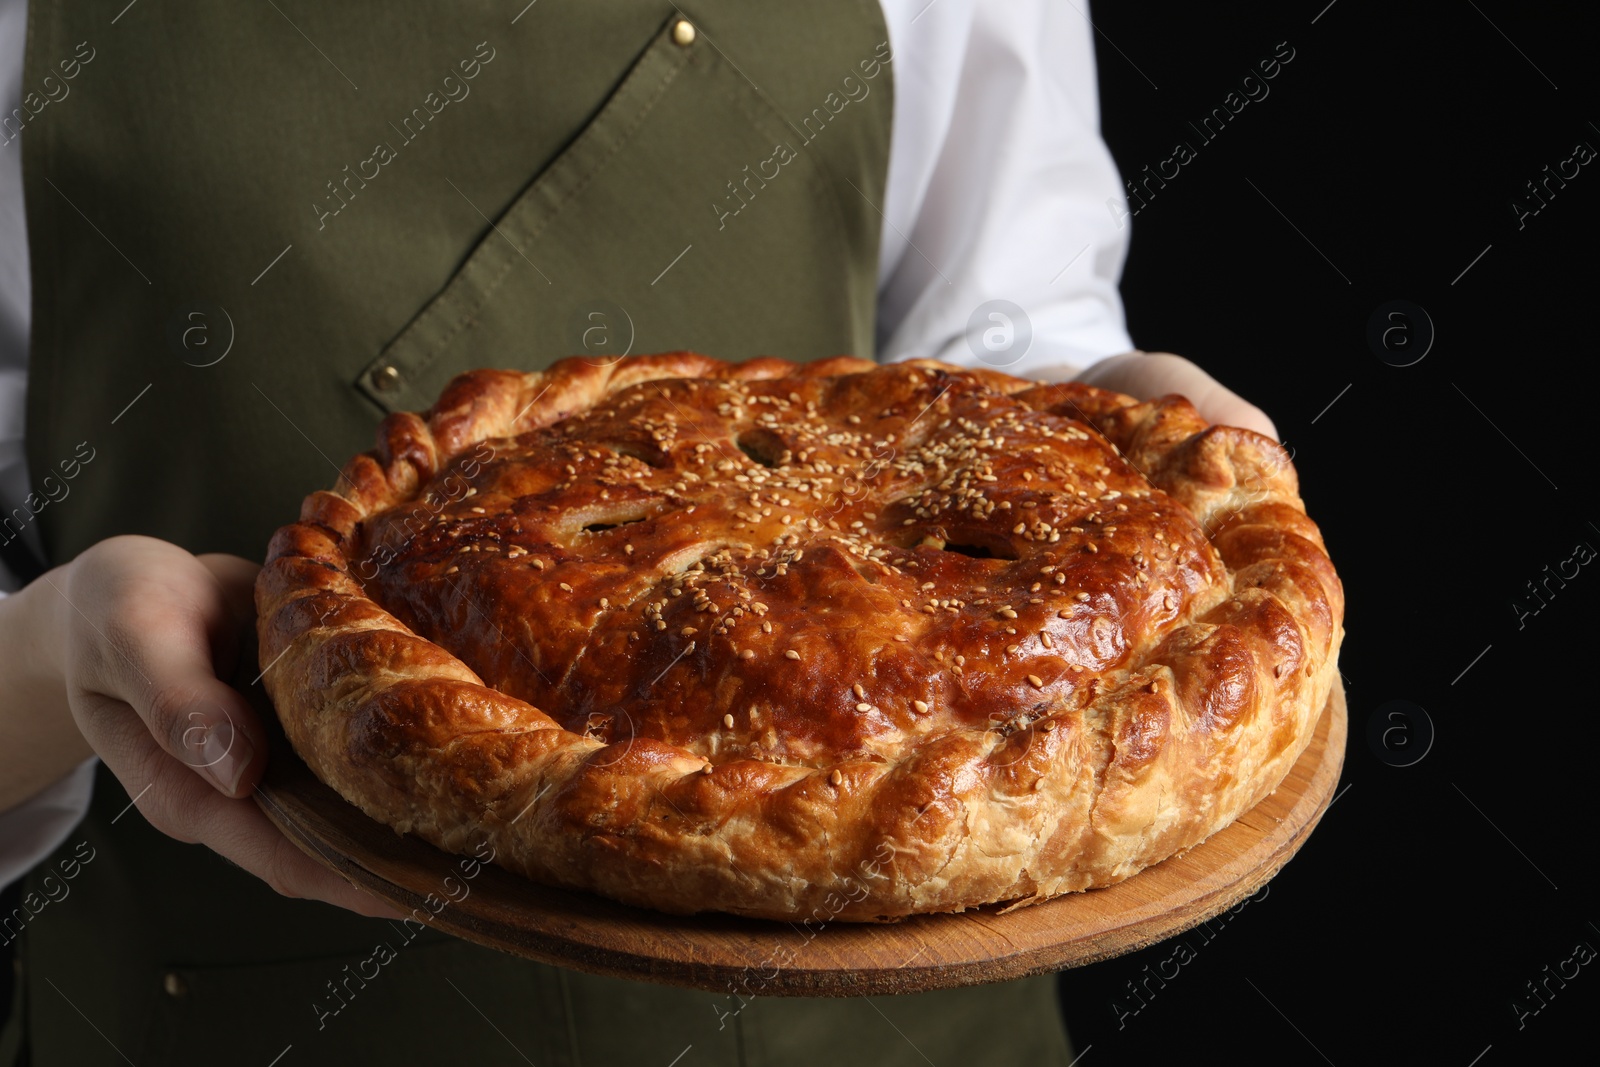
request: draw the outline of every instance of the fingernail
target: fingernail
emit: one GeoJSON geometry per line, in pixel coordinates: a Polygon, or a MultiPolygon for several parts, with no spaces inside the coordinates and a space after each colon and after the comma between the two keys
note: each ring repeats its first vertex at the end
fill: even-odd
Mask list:
{"type": "Polygon", "coordinates": [[[203,768],[223,792],[231,794],[237,791],[240,782],[253,757],[253,747],[245,734],[235,729],[231,721],[227,721],[208,731],[202,750],[203,768]]]}

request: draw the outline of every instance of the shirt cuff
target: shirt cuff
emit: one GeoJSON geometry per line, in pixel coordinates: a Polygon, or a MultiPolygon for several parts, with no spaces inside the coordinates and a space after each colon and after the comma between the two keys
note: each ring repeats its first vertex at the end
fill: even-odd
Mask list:
{"type": "Polygon", "coordinates": [[[91,800],[97,757],[90,757],[64,777],[24,802],[0,814],[0,886],[10,886],[62,844],[86,815],[91,800]]]}

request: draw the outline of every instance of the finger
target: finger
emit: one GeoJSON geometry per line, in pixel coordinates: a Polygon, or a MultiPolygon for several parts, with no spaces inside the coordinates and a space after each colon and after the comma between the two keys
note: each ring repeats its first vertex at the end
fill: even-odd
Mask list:
{"type": "Polygon", "coordinates": [[[1214,424],[1238,426],[1277,439],[1275,424],[1260,409],[1229,389],[1193,362],[1173,354],[1132,352],[1112,357],[1095,364],[1079,378],[1086,383],[1121,392],[1141,400],[1148,400],[1171,393],[1181,394],[1193,403],[1202,417],[1214,424]]]}
{"type": "MultiPolygon", "coordinates": [[[[211,632],[214,672],[219,678],[233,679],[239,667],[240,646],[248,646],[248,637],[255,625],[254,583],[261,566],[237,556],[214,553],[195,557],[212,575],[226,612],[226,623],[212,628],[211,632]]],[[[255,668],[251,665],[249,674],[254,676],[255,668]]]]}
{"type": "Polygon", "coordinates": [[[1261,409],[1219,386],[1220,394],[1209,399],[1208,406],[1200,408],[1201,415],[1212,423],[1235,426],[1254,431],[1274,440],[1279,440],[1275,424],[1261,409]]]}
{"type": "Polygon", "coordinates": [[[1131,394],[1128,380],[1132,377],[1134,367],[1142,363],[1146,357],[1145,353],[1136,350],[1098,360],[1077,374],[1076,380],[1097,387],[1131,394]]]}
{"type": "Polygon", "coordinates": [[[1212,424],[1240,427],[1265,435],[1276,441],[1277,433],[1274,423],[1260,408],[1244,399],[1198,368],[1194,368],[1195,376],[1189,379],[1185,387],[1177,390],[1185,393],[1202,417],[1212,424]]]}
{"type": "MultiPolygon", "coordinates": [[[[140,811],[155,828],[177,840],[203,844],[263,881],[281,895],[318,900],[370,917],[399,918],[404,914],[395,906],[350,883],[305,855],[267,818],[252,800],[224,797],[178,765],[147,733],[133,737],[128,751],[106,761],[133,798],[140,811]]],[[[130,708],[124,718],[136,722],[130,708]]]]}
{"type": "Polygon", "coordinates": [[[215,578],[229,616],[240,627],[253,626],[256,618],[254,587],[256,577],[261,569],[260,565],[237,556],[219,553],[207,553],[195,557],[215,578]]]}

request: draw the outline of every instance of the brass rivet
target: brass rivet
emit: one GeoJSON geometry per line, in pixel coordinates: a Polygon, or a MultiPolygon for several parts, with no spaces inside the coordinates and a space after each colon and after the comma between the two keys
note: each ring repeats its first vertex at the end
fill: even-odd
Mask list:
{"type": "Polygon", "coordinates": [[[170,972],[163,977],[163,989],[170,997],[181,998],[187,993],[187,983],[178,973],[170,972]]]}
{"type": "Polygon", "coordinates": [[[372,372],[371,378],[374,388],[382,392],[390,391],[399,385],[401,376],[399,370],[391,364],[385,364],[372,372]]]}
{"type": "Polygon", "coordinates": [[[680,19],[672,26],[672,39],[677,45],[686,47],[695,41],[697,34],[695,27],[688,20],[680,19]]]}

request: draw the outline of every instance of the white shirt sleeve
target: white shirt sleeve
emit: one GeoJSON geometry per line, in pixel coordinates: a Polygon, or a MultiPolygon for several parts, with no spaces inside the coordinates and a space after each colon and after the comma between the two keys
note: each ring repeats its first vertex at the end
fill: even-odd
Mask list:
{"type": "Polygon", "coordinates": [[[82,820],[90,804],[97,758],[91,757],[63,778],[23,803],[0,814],[0,888],[19,879],[62,844],[82,820]]]}
{"type": "Polygon", "coordinates": [[[882,0],[894,51],[895,115],[880,263],[879,359],[934,358],[965,366],[988,366],[1021,376],[1052,376],[1047,368],[1081,367],[1131,348],[1117,286],[1129,238],[1126,217],[1119,227],[1106,201],[1122,193],[1120,177],[1101,135],[1092,28],[1078,6],[1051,0],[882,0]]]}
{"type": "MultiPolygon", "coordinates": [[[[23,208],[20,136],[0,144],[0,498],[13,504],[25,498],[28,491],[23,446],[29,323],[29,264],[23,208]]],[[[88,810],[97,759],[91,758],[60,780],[18,806],[0,813],[0,886],[9,885],[56,849],[72,832],[88,810]]],[[[25,0],[0,0],[0,115],[20,106],[27,7],[25,0]]],[[[18,586],[13,574],[0,562],[0,598],[18,586]]],[[[23,536],[37,536],[30,523],[23,536]]]]}

